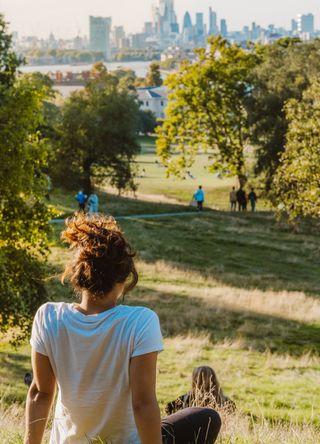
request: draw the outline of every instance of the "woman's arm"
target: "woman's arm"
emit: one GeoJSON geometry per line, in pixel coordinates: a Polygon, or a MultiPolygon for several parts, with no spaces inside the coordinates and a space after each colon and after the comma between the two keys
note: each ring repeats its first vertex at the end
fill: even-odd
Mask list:
{"type": "Polygon", "coordinates": [[[139,435],[142,444],[162,444],[160,411],[156,397],[155,389],[156,385],[156,372],[157,352],[154,352],[132,358],[130,365],[130,383],[132,394],[132,403],[135,420],[139,435]]]}
{"type": "Polygon", "coordinates": [[[24,440],[24,444],[41,444],[47,422],[55,395],[56,385],[56,380],[48,357],[32,350],[32,365],[34,377],[28,393],[26,405],[26,428],[24,440]]]}

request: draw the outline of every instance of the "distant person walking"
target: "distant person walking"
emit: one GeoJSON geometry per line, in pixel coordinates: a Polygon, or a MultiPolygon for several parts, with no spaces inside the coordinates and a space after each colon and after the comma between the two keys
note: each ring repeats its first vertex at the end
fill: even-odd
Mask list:
{"type": "Polygon", "coordinates": [[[233,187],[231,192],[230,193],[229,200],[230,198],[230,203],[231,211],[236,211],[237,201],[237,193],[235,189],[235,187],[233,187]]]}
{"type": "Polygon", "coordinates": [[[257,196],[254,190],[254,188],[251,188],[251,192],[249,193],[248,197],[251,207],[251,211],[254,212],[256,208],[257,196]]]}
{"type": "Polygon", "coordinates": [[[202,188],[202,186],[199,186],[198,190],[196,191],[194,195],[194,199],[197,203],[197,207],[198,211],[202,211],[203,209],[204,196],[204,192],[202,188]]]}
{"type": "Polygon", "coordinates": [[[78,202],[79,207],[79,211],[85,211],[85,206],[87,199],[87,195],[82,192],[84,191],[80,190],[75,197],[78,202]]]}
{"type": "Polygon", "coordinates": [[[247,209],[247,197],[245,192],[241,186],[236,193],[236,194],[238,205],[238,211],[246,211],[247,209]]]}
{"type": "Polygon", "coordinates": [[[98,197],[95,193],[91,193],[88,199],[88,211],[90,214],[97,213],[98,213],[99,201],[98,197]]]}

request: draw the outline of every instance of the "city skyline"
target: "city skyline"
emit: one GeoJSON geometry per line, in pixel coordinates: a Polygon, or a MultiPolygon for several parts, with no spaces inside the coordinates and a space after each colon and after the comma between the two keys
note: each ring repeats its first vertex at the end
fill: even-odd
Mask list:
{"type": "MultiPolygon", "coordinates": [[[[75,0],[64,1],[60,0],[0,0],[0,12],[5,14],[6,19],[10,22],[10,31],[17,31],[22,35],[33,35],[46,38],[52,31],[57,37],[69,37],[79,34],[88,36],[88,15],[112,16],[113,25],[123,25],[127,32],[139,32],[146,21],[150,21],[152,17],[151,7],[158,4],[158,0],[138,0],[134,2],[127,0],[117,0],[116,4],[103,0],[92,0],[88,3],[82,4],[75,0]]],[[[270,0],[257,6],[258,1],[250,0],[223,0],[198,0],[196,6],[194,0],[175,0],[175,7],[179,24],[181,25],[184,13],[188,10],[194,22],[196,12],[203,12],[208,23],[208,11],[210,6],[216,11],[220,19],[226,19],[230,30],[238,30],[254,21],[262,26],[266,26],[272,23],[278,26],[290,27],[291,20],[299,13],[314,13],[317,27],[320,22],[320,3],[316,0],[270,0]]]]}

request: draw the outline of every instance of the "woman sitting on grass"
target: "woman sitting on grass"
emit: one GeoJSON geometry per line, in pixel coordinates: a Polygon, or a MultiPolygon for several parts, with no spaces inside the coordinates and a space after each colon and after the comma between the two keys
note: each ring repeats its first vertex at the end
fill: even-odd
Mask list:
{"type": "Polygon", "coordinates": [[[28,393],[26,408],[26,428],[24,444],[41,444],[46,425],[58,385],[58,393],[51,433],[51,444],[87,444],[93,442],[119,444],[185,444],[189,443],[210,444],[216,440],[221,424],[219,415],[212,409],[195,408],[186,410],[161,420],[155,392],[157,355],[163,348],[158,317],[154,312],[144,307],[117,305],[117,299],[137,285],[138,278],[133,259],[134,253],[113,218],[100,215],[89,215],[80,213],[67,221],[62,237],[73,250],[73,260],[66,268],[63,278],[68,278],[80,298],[79,303],[48,303],[40,307],[35,317],[31,336],[32,354],[32,365],[34,378],[28,393]]]}
{"type": "Polygon", "coordinates": [[[167,404],[166,409],[166,414],[172,414],[180,410],[193,406],[209,406],[213,408],[221,408],[229,412],[234,412],[236,408],[235,403],[226,396],[225,396],[217,378],[215,371],[210,366],[202,366],[194,369],[192,375],[192,389],[186,394],[167,404]]]}

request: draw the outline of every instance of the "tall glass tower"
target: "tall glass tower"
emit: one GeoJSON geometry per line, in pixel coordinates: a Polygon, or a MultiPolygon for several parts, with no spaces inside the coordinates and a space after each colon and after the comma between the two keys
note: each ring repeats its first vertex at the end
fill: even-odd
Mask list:
{"type": "Polygon", "coordinates": [[[90,50],[104,53],[106,60],[110,59],[111,53],[110,34],[111,30],[112,20],[110,17],[98,17],[90,16],[89,18],[90,50]]]}
{"type": "Polygon", "coordinates": [[[161,35],[166,36],[171,33],[178,33],[179,29],[177,21],[177,17],[174,8],[174,0],[160,0],[158,11],[159,11],[160,27],[159,31],[161,35]]]}

